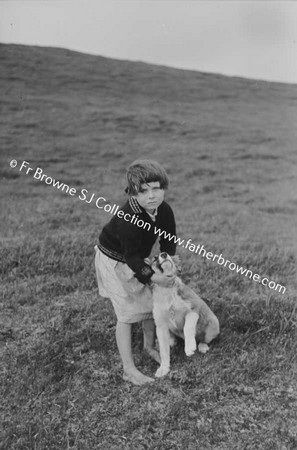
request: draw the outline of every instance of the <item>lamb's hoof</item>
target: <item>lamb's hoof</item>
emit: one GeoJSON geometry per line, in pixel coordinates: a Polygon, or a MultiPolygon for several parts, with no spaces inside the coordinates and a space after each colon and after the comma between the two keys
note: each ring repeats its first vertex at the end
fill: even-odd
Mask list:
{"type": "Polygon", "coordinates": [[[192,356],[195,352],[197,348],[196,340],[195,339],[190,342],[187,342],[185,346],[185,352],[187,356],[192,356]]]}
{"type": "Polygon", "coordinates": [[[169,369],[168,367],[164,367],[160,366],[156,372],[155,375],[155,377],[159,378],[163,377],[169,373],[169,369]]]}
{"type": "Polygon", "coordinates": [[[170,342],[169,340],[170,344],[170,347],[174,347],[177,343],[177,341],[175,336],[171,334],[170,337],[170,342]]]}
{"type": "Polygon", "coordinates": [[[208,352],[209,350],[209,348],[207,344],[203,343],[199,343],[198,348],[198,350],[199,352],[204,354],[208,352]]]}

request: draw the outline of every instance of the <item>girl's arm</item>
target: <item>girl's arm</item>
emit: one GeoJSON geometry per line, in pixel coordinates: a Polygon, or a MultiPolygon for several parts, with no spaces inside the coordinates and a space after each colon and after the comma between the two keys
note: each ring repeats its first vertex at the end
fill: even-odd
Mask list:
{"type": "Polygon", "coordinates": [[[139,281],[144,284],[148,283],[150,280],[152,275],[155,273],[148,263],[146,263],[141,255],[142,251],[142,239],[141,230],[136,227],[132,225],[123,223],[119,232],[120,234],[120,240],[122,248],[122,253],[124,256],[127,264],[132,270],[139,281]]]}

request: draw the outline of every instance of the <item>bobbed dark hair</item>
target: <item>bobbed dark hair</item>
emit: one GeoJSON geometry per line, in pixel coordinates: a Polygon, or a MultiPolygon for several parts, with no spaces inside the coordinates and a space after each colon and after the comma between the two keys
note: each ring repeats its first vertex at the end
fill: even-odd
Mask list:
{"type": "Polygon", "coordinates": [[[160,182],[160,189],[167,189],[169,184],[168,176],[165,170],[157,161],[151,160],[142,159],[138,159],[133,162],[127,169],[127,181],[128,185],[124,192],[131,196],[136,195],[139,193],[141,185],[152,182],[160,182]]]}

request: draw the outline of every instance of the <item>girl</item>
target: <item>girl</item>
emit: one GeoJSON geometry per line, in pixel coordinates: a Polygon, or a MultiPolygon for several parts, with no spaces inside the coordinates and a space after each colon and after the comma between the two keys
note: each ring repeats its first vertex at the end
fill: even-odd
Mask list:
{"type": "MultiPolygon", "coordinates": [[[[103,229],[99,237],[99,243],[96,247],[95,265],[100,295],[111,299],[117,317],[116,338],[118,348],[123,364],[123,379],[138,385],[153,381],[153,379],[144,375],[136,368],[133,360],[131,339],[132,323],[142,321],[144,341],[144,348],[156,361],[160,362],[159,353],[154,349],[155,333],[155,328],[152,316],[152,297],[149,284],[153,282],[163,286],[172,286],[175,277],[155,273],[146,260],[150,255],[157,236],[155,232],[155,227],[173,235],[176,233],[174,216],[171,208],[164,200],[164,195],[169,183],[167,173],[160,164],[152,160],[136,160],[129,167],[127,171],[127,185],[126,192],[130,198],[103,229]]],[[[175,255],[176,245],[172,240],[167,240],[160,236],[160,251],[175,255]]]]}

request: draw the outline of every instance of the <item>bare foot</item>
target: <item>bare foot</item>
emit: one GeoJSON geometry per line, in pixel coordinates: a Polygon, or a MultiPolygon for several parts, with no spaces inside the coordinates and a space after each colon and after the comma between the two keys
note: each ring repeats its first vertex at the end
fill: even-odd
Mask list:
{"type": "Polygon", "coordinates": [[[135,368],[131,368],[124,371],[123,375],[123,379],[132,383],[135,385],[144,385],[142,384],[153,382],[154,380],[153,378],[146,376],[139,371],[135,368]]]}
{"type": "Polygon", "coordinates": [[[161,364],[160,354],[159,353],[156,349],[151,348],[147,348],[147,347],[143,349],[159,364],[161,364]]]}

